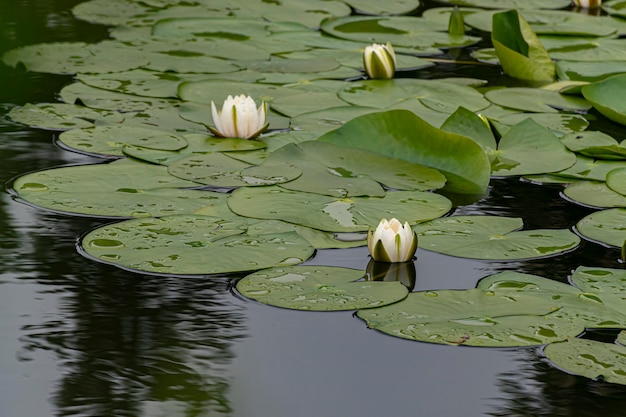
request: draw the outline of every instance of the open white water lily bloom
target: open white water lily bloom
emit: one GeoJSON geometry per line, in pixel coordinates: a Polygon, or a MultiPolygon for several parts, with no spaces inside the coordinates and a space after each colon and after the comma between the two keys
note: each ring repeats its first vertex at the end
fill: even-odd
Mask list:
{"type": "Polygon", "coordinates": [[[394,49],[389,41],[386,45],[378,44],[373,44],[365,48],[363,58],[365,71],[370,79],[391,79],[394,75],[396,67],[396,59],[394,49]]]}
{"type": "Polygon", "coordinates": [[[593,8],[597,8],[601,7],[602,1],[603,0],[574,0],[574,4],[579,7],[592,9],[593,8]]]}
{"type": "Polygon", "coordinates": [[[234,97],[229,95],[223,104],[221,111],[218,111],[213,101],[211,102],[212,116],[215,127],[208,127],[213,134],[220,137],[237,138],[255,138],[265,130],[269,124],[265,122],[267,106],[263,101],[257,110],[254,100],[250,97],[242,94],[234,97]]]}
{"type": "Polygon", "coordinates": [[[384,218],[380,222],[375,231],[369,230],[367,242],[370,255],[375,261],[386,262],[406,262],[411,260],[416,251],[418,243],[417,234],[411,228],[408,222],[402,223],[393,217],[390,221],[384,218]]]}

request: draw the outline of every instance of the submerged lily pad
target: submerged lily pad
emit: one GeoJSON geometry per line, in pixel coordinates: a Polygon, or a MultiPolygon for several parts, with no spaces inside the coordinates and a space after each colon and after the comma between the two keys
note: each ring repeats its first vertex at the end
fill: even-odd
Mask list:
{"type": "Polygon", "coordinates": [[[566,341],[551,344],[546,347],[544,351],[547,358],[559,368],[568,372],[583,376],[592,379],[605,381],[611,383],[626,385],[626,364],[624,360],[626,356],[626,347],[620,345],[577,338],[573,338],[566,341]]]}
{"type": "Polygon", "coordinates": [[[398,282],[357,281],[364,276],[364,271],[337,267],[323,266],[293,266],[295,267],[275,268],[259,271],[245,277],[237,283],[236,288],[243,295],[269,305],[299,310],[328,311],[351,310],[378,307],[396,302],[406,297],[408,292],[405,286],[398,282]]]}
{"type": "Polygon", "coordinates": [[[225,195],[208,191],[186,190],[180,188],[198,186],[193,182],[179,179],[168,174],[165,167],[123,159],[107,164],[72,166],[45,170],[23,175],[14,181],[13,188],[20,198],[34,205],[59,212],[80,214],[99,217],[141,217],[191,213],[203,207],[218,204],[224,204],[225,195]]]}
{"type": "Polygon", "coordinates": [[[451,216],[419,224],[412,228],[418,233],[420,248],[458,257],[491,260],[529,259],[556,255],[572,250],[578,246],[580,238],[568,230],[556,229],[545,229],[518,231],[523,225],[521,218],[512,218],[492,216],[451,216]]]}
{"type": "Polygon", "coordinates": [[[140,146],[144,148],[168,151],[176,151],[181,149],[187,147],[188,143],[183,137],[162,131],[151,129],[122,126],[99,126],[82,129],[76,129],[64,132],[57,139],[66,146],[80,152],[108,156],[123,156],[122,148],[127,145],[140,146]]]}
{"type": "Polygon", "coordinates": [[[401,191],[387,192],[384,197],[372,197],[336,198],[322,195],[288,190],[278,186],[266,187],[241,187],[231,193],[228,198],[228,206],[234,212],[242,216],[261,219],[275,219],[331,232],[356,232],[367,231],[370,227],[379,223],[382,217],[402,219],[412,224],[442,216],[450,210],[452,204],[447,198],[433,193],[416,191],[401,191]]]}
{"type": "Polygon", "coordinates": [[[576,228],[581,235],[590,240],[612,246],[621,247],[626,239],[626,208],[612,208],[614,209],[603,210],[587,215],[576,224],[576,228]]]}
{"type": "Polygon", "coordinates": [[[626,74],[621,74],[605,79],[601,81],[595,82],[583,87],[582,92],[586,99],[589,100],[598,111],[608,118],[623,125],[626,125],[626,104],[623,98],[626,94],[626,74]]]}
{"type": "Polygon", "coordinates": [[[182,215],[157,218],[129,220],[100,227],[93,230],[83,237],[80,245],[88,255],[100,261],[127,269],[151,273],[181,275],[204,275],[256,270],[270,267],[293,265],[303,262],[313,254],[314,248],[295,232],[262,234],[248,234],[245,220],[236,220],[205,216],[182,215]]]}
{"type": "Polygon", "coordinates": [[[320,141],[377,152],[389,157],[402,159],[437,169],[447,177],[445,189],[451,192],[470,194],[482,194],[486,189],[491,171],[489,160],[480,146],[469,138],[435,128],[411,112],[404,110],[393,110],[363,115],[350,121],[341,127],[320,137],[320,141]]]}
{"type": "Polygon", "coordinates": [[[444,290],[413,292],[404,300],[392,305],[379,308],[358,311],[357,316],[366,321],[369,327],[396,337],[426,342],[455,345],[506,347],[511,346],[531,346],[563,340],[577,335],[584,330],[584,325],[557,317],[551,314],[558,303],[531,295],[506,291],[485,291],[478,289],[469,290],[444,290]]]}

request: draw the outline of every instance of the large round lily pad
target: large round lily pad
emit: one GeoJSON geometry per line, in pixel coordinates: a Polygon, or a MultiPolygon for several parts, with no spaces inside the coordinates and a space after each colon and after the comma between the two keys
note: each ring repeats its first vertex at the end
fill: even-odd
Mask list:
{"type": "Polygon", "coordinates": [[[407,287],[398,282],[357,281],[364,276],[364,271],[337,267],[321,266],[294,266],[290,267],[266,269],[252,274],[245,277],[237,283],[236,288],[243,295],[263,303],[279,307],[301,310],[326,311],[351,310],[378,307],[396,302],[405,298],[408,293],[407,287]]]}
{"type": "Polygon", "coordinates": [[[183,137],[168,132],[152,129],[117,125],[112,126],[99,126],[81,129],[76,129],[64,132],[58,137],[59,141],[68,147],[84,153],[108,156],[123,156],[124,154],[122,150],[125,145],[132,145],[150,149],[169,151],[177,151],[186,147],[188,143],[183,137]]]}
{"type": "Polygon", "coordinates": [[[218,204],[224,204],[225,194],[181,188],[198,186],[194,182],[182,180],[168,174],[166,167],[123,159],[107,164],[72,166],[45,170],[23,175],[14,181],[13,188],[20,198],[34,205],[55,211],[101,217],[141,217],[191,213],[203,207],[218,204]]]}
{"type": "Polygon", "coordinates": [[[387,192],[384,197],[366,197],[338,198],[317,194],[288,190],[278,186],[244,187],[237,189],[228,196],[228,205],[233,212],[242,216],[263,219],[276,219],[317,229],[334,232],[352,232],[365,231],[379,223],[381,218],[397,218],[412,224],[442,216],[450,210],[451,202],[443,196],[429,192],[413,191],[401,191],[387,192]]]}
{"type": "Polygon", "coordinates": [[[415,225],[414,229],[418,234],[421,248],[458,257],[493,260],[529,259],[556,255],[576,248],[581,240],[575,234],[568,230],[556,229],[547,229],[520,231],[515,231],[523,226],[522,220],[518,218],[512,218],[492,216],[451,216],[415,225]]]}
{"type": "Polygon", "coordinates": [[[314,248],[303,238],[294,232],[261,234],[248,234],[245,220],[230,220],[208,216],[181,215],[146,219],[135,219],[104,226],[93,230],[83,237],[81,244],[83,250],[90,256],[100,261],[128,269],[150,273],[179,275],[216,274],[263,269],[268,267],[292,265],[303,262],[313,254],[314,248]]]}
{"type": "Polygon", "coordinates": [[[612,190],[626,197],[626,167],[612,170],[607,173],[606,182],[607,186],[612,190]]]}
{"type": "Polygon", "coordinates": [[[610,189],[605,182],[593,181],[577,181],[563,189],[563,194],[569,199],[582,205],[601,208],[626,207],[626,196],[625,196],[610,189]]]}
{"type": "Polygon", "coordinates": [[[580,234],[588,239],[608,245],[619,247],[623,245],[626,240],[626,208],[614,208],[595,212],[586,216],[577,223],[576,227],[580,234]]]}
{"type": "Polygon", "coordinates": [[[412,293],[404,300],[395,304],[379,308],[358,311],[357,315],[368,323],[369,327],[397,337],[419,341],[453,345],[492,346],[497,347],[538,345],[563,340],[577,335],[584,330],[584,325],[560,318],[550,314],[558,303],[538,297],[519,293],[490,291],[473,290],[444,290],[417,292],[412,293]]]}

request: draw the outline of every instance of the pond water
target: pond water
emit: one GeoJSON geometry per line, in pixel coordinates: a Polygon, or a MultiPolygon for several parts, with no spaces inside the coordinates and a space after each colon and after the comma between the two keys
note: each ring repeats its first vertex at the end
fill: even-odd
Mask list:
{"type": "MultiPolygon", "coordinates": [[[[7,191],[0,198],[0,417],[63,416],[229,416],[247,417],[418,416],[625,416],[626,388],[573,376],[552,367],[536,348],[499,349],[443,346],[400,340],[370,329],[350,312],[318,313],[282,310],[234,296],[227,278],[166,278],[129,272],[87,260],[76,251],[76,239],[86,231],[109,221],[54,214],[14,201],[7,191]]],[[[586,241],[576,251],[554,258],[515,262],[485,262],[455,258],[421,250],[417,251],[415,290],[472,288],[480,278],[496,272],[514,270],[563,281],[579,265],[615,267],[618,252],[586,241]]],[[[74,20],[69,10],[78,0],[13,0],[0,3],[0,52],[30,43],[66,40],[94,41],[106,37],[106,28],[74,20]]],[[[486,198],[457,210],[458,214],[493,214],[522,217],[527,228],[568,228],[591,211],[560,198],[560,186],[538,186],[513,179],[493,179],[486,198]]],[[[0,117],[0,183],[26,172],[62,165],[95,162],[99,160],[65,151],[53,144],[55,133],[23,127],[0,117]]],[[[0,114],[14,106],[55,100],[55,93],[72,78],[21,72],[0,66],[0,114]]],[[[344,266],[362,269],[368,264],[367,248],[319,251],[307,264],[344,266]]],[[[423,71],[421,77],[460,75],[496,78],[498,74],[476,72],[476,68],[446,65],[423,71]]]]}

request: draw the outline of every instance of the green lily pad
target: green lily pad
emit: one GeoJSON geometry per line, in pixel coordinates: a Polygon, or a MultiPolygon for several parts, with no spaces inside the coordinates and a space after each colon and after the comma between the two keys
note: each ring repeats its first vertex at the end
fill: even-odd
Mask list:
{"type": "Polygon", "coordinates": [[[140,51],[135,50],[115,41],[105,41],[98,44],[88,44],[81,42],[71,42],[47,43],[24,46],[7,52],[2,56],[2,60],[6,65],[14,67],[22,64],[28,71],[59,74],[94,73],[102,73],[122,71],[140,67],[149,63],[148,58],[140,51]]]}
{"type": "Polygon", "coordinates": [[[414,114],[405,110],[393,110],[389,111],[369,114],[354,119],[339,128],[320,137],[320,141],[377,152],[389,157],[402,159],[437,169],[447,177],[446,191],[469,194],[480,194],[485,191],[489,181],[490,169],[489,160],[479,145],[471,139],[452,133],[445,132],[430,125],[414,114]]]}
{"type": "Polygon", "coordinates": [[[626,207],[626,196],[618,193],[610,189],[604,182],[590,181],[578,181],[566,187],[563,193],[567,198],[582,205],[600,208],[626,207]]]}
{"type": "Polygon", "coordinates": [[[614,61],[586,62],[560,60],[556,62],[556,70],[559,79],[566,80],[586,81],[588,82],[599,81],[617,74],[626,72],[626,61],[614,61]]]}
{"type": "Polygon", "coordinates": [[[122,148],[126,145],[140,146],[144,148],[168,151],[176,151],[187,147],[188,143],[183,137],[158,130],[123,126],[115,125],[117,126],[101,126],[70,130],[59,135],[58,140],[66,146],[70,148],[84,153],[108,156],[123,156],[122,148]]]}
{"type": "Polygon", "coordinates": [[[554,343],[547,346],[544,351],[547,358],[556,366],[568,372],[586,377],[592,379],[605,381],[611,383],[626,385],[626,367],[624,359],[626,356],[626,347],[619,345],[577,338],[573,338],[559,343],[554,343]]]}
{"type": "Polygon", "coordinates": [[[490,9],[560,9],[570,6],[571,2],[567,0],[440,0],[441,3],[490,9]]]}
{"type": "Polygon", "coordinates": [[[420,7],[420,0],[399,0],[385,1],[384,4],[377,0],[345,0],[346,4],[357,10],[359,14],[378,15],[395,15],[406,14],[420,7]]]}
{"type": "Polygon", "coordinates": [[[606,179],[606,183],[609,188],[614,191],[626,197],[626,167],[610,171],[607,175],[606,179]]]}
{"type": "Polygon", "coordinates": [[[526,175],[560,171],[568,168],[575,164],[576,160],[575,154],[568,150],[554,134],[531,119],[527,119],[510,128],[499,141],[498,150],[494,152],[495,157],[492,163],[492,174],[500,176],[526,175]]]}
{"type": "Polygon", "coordinates": [[[261,219],[275,219],[331,232],[362,232],[379,223],[381,218],[399,218],[412,224],[442,216],[450,210],[452,204],[447,198],[433,193],[416,191],[399,191],[389,192],[383,197],[369,198],[371,197],[335,198],[318,194],[287,190],[278,186],[244,187],[236,189],[228,196],[228,206],[234,212],[242,216],[261,219]]]}
{"type": "Polygon", "coordinates": [[[228,95],[238,94],[243,94],[252,97],[259,103],[263,101],[270,103],[275,98],[298,94],[298,92],[287,88],[273,85],[237,82],[215,79],[210,80],[191,82],[184,82],[179,85],[178,95],[182,100],[200,103],[209,104],[213,101],[219,108],[228,95]]]}
{"type": "Polygon", "coordinates": [[[208,154],[198,155],[192,155],[168,165],[168,172],[176,177],[216,187],[230,187],[272,185],[290,181],[303,174],[295,165],[276,162],[266,162],[258,166],[249,164],[235,159],[218,152],[208,154]]]}
{"type": "MultiPolygon", "coordinates": [[[[529,118],[533,120],[540,125],[543,126],[559,136],[570,133],[583,131],[590,125],[586,118],[579,114],[549,113],[519,113],[517,114],[511,114],[503,116],[497,118],[497,122],[509,126],[515,125],[529,118]]],[[[500,130],[498,125],[495,123],[493,124],[500,130]]],[[[506,131],[500,133],[503,135],[506,131]]]]}
{"type": "MultiPolygon", "coordinates": [[[[611,19],[604,17],[589,16],[585,14],[573,13],[569,11],[541,10],[528,8],[524,9],[517,8],[534,32],[539,35],[549,35],[589,37],[594,36],[609,36],[616,33],[616,25],[611,24],[611,19]]],[[[467,25],[479,30],[487,32],[491,32],[492,28],[492,17],[498,11],[490,10],[488,11],[482,11],[469,14],[465,20],[467,25]]]]}
{"type": "Polygon", "coordinates": [[[572,275],[571,279],[574,284],[584,292],[597,294],[602,297],[605,301],[616,309],[622,309],[624,298],[626,294],[626,271],[622,269],[594,267],[579,266],[572,275]]]}
{"type": "Polygon", "coordinates": [[[540,297],[507,291],[501,292],[473,289],[469,290],[445,290],[413,292],[404,300],[392,305],[379,308],[358,311],[357,316],[366,321],[369,327],[396,337],[440,344],[501,347],[538,345],[555,342],[576,336],[584,330],[584,325],[563,319],[550,314],[557,303],[540,297]]]}
{"type": "Polygon", "coordinates": [[[384,109],[411,99],[417,99],[425,106],[433,110],[449,114],[453,113],[458,107],[462,106],[471,111],[478,111],[489,106],[489,102],[479,93],[471,87],[434,80],[408,79],[396,79],[392,80],[372,80],[358,81],[350,84],[338,91],[338,96],[343,100],[353,105],[373,107],[384,109]]]}
{"type": "Polygon", "coordinates": [[[608,118],[623,125],[626,125],[626,105],[623,98],[626,93],[626,74],[621,74],[596,82],[590,84],[582,88],[582,92],[586,99],[589,100],[598,111],[608,118]]]}
{"type": "Polygon", "coordinates": [[[505,73],[514,78],[536,81],[552,81],[555,76],[555,66],[547,52],[536,35],[528,24],[517,10],[509,10],[509,11],[494,13],[493,18],[491,39],[500,63],[505,73]]]}
{"type": "Polygon", "coordinates": [[[166,166],[176,161],[186,158],[190,155],[195,154],[205,154],[215,152],[238,152],[255,151],[264,149],[268,146],[262,141],[236,138],[219,138],[202,134],[188,134],[183,136],[189,145],[181,150],[171,151],[158,150],[135,146],[127,145],[122,148],[124,154],[143,161],[166,166]]]}
{"type": "Polygon", "coordinates": [[[626,18],[626,1],[622,0],[610,0],[603,3],[602,6],[602,10],[612,15],[617,16],[622,18],[626,18]]]}
{"type": "Polygon", "coordinates": [[[542,37],[542,42],[545,43],[551,57],[556,60],[561,60],[585,62],[624,61],[626,61],[626,50],[624,50],[624,41],[620,39],[606,38],[593,39],[578,38],[574,40],[563,40],[562,37],[556,37],[558,40],[542,37]]]}
{"type": "Polygon", "coordinates": [[[626,208],[614,208],[595,212],[586,216],[577,223],[576,227],[579,233],[584,237],[590,240],[604,244],[621,248],[626,238],[626,208]]]}
{"type": "Polygon", "coordinates": [[[152,97],[145,97],[129,94],[125,94],[93,87],[79,82],[66,85],[59,94],[64,103],[80,103],[84,106],[94,109],[116,111],[126,113],[153,110],[156,108],[164,108],[173,107],[179,104],[178,100],[156,98],[152,97]]]}
{"type": "Polygon", "coordinates": [[[512,87],[514,88],[495,89],[485,93],[485,97],[493,103],[506,107],[529,112],[544,113],[556,113],[560,110],[578,112],[587,111],[592,107],[590,103],[583,99],[575,96],[564,95],[557,92],[538,88],[512,87]]]}
{"type": "Polygon", "coordinates": [[[400,282],[388,282],[356,281],[364,276],[364,271],[337,267],[323,266],[295,266],[283,268],[275,268],[259,271],[245,277],[237,283],[236,288],[243,295],[263,303],[279,307],[299,310],[322,311],[329,311],[352,310],[377,307],[390,304],[401,300],[407,296],[408,290],[400,282]]]}
{"type": "Polygon", "coordinates": [[[595,159],[580,155],[576,155],[576,163],[570,167],[557,173],[556,174],[562,177],[598,181],[605,181],[608,173],[615,169],[626,167],[626,161],[618,160],[611,160],[595,159]]]}
{"type": "Polygon", "coordinates": [[[266,161],[275,163],[292,164],[300,168],[302,176],[280,186],[292,190],[317,193],[337,197],[366,196],[384,196],[385,192],[380,184],[392,189],[425,191],[444,187],[446,178],[436,170],[400,159],[390,158],[373,152],[316,141],[310,141],[297,144],[289,144],[271,154],[266,161]]]}
{"type": "Polygon", "coordinates": [[[437,48],[446,48],[467,46],[476,43],[480,38],[468,36],[457,36],[449,35],[447,31],[447,24],[442,25],[441,23],[411,16],[348,16],[343,18],[325,20],[320,27],[322,31],[337,38],[366,43],[382,43],[391,42],[394,46],[412,48],[419,54],[438,54],[437,48]]]}
{"type": "Polygon", "coordinates": [[[626,159],[626,141],[623,141],[623,144],[618,143],[612,136],[600,131],[588,131],[565,135],[560,139],[566,147],[572,151],[592,158],[607,159],[626,159]]]}
{"type": "Polygon", "coordinates": [[[129,220],[96,228],[83,237],[81,245],[86,254],[97,260],[131,270],[160,274],[185,275],[205,275],[257,270],[270,267],[293,265],[303,262],[313,254],[314,250],[312,246],[295,232],[268,234],[248,234],[245,220],[240,221],[207,216],[180,215],[157,218],[129,220]]]}
{"type": "Polygon", "coordinates": [[[315,133],[315,138],[325,133],[336,129],[353,119],[362,115],[380,111],[380,109],[370,107],[343,105],[345,106],[332,107],[322,110],[305,113],[294,117],[291,121],[291,128],[296,131],[301,131],[315,133]]]}
{"type": "Polygon", "coordinates": [[[488,122],[486,122],[475,113],[463,107],[460,107],[442,124],[441,129],[445,131],[469,137],[482,147],[484,151],[488,153],[496,149],[497,144],[488,122]]]}
{"type": "Polygon", "coordinates": [[[492,260],[528,259],[558,255],[576,248],[580,242],[578,236],[568,230],[556,229],[544,229],[520,231],[515,231],[523,226],[522,219],[492,216],[453,216],[434,220],[414,226],[413,229],[417,232],[421,248],[457,257],[492,260]]]}
{"type": "Polygon", "coordinates": [[[15,107],[11,109],[7,116],[13,121],[33,127],[51,130],[67,130],[79,128],[85,128],[93,126],[95,120],[106,120],[112,122],[118,122],[122,121],[123,117],[116,113],[103,110],[96,110],[77,105],[61,103],[48,103],[32,104],[28,103],[21,107],[15,107]]]}
{"type": "Polygon", "coordinates": [[[168,174],[166,167],[152,165],[131,160],[123,159],[106,164],[74,166],[50,169],[23,175],[14,181],[13,188],[20,198],[34,205],[59,212],[80,214],[99,217],[141,217],[191,213],[205,206],[224,203],[225,194],[206,191],[180,189],[184,187],[194,187],[196,183],[179,179],[168,174]]]}
{"type": "Polygon", "coordinates": [[[345,106],[345,102],[339,98],[335,92],[316,92],[310,91],[299,94],[276,98],[272,103],[272,109],[288,117],[293,117],[310,112],[319,111],[334,107],[345,106]]]}
{"type": "Polygon", "coordinates": [[[177,96],[177,92],[178,84],[183,81],[195,81],[206,78],[207,74],[178,74],[150,71],[143,69],[132,70],[107,74],[79,74],[76,78],[81,82],[91,87],[113,91],[121,93],[147,97],[162,98],[172,98],[177,96]]]}
{"type": "Polygon", "coordinates": [[[584,287],[579,288],[556,281],[533,275],[507,271],[484,278],[478,283],[477,288],[487,291],[522,293],[554,301],[558,304],[555,309],[553,315],[569,321],[581,323],[587,328],[613,328],[626,326],[626,316],[622,311],[621,302],[616,303],[614,298],[608,293],[601,290],[584,287]]]}

